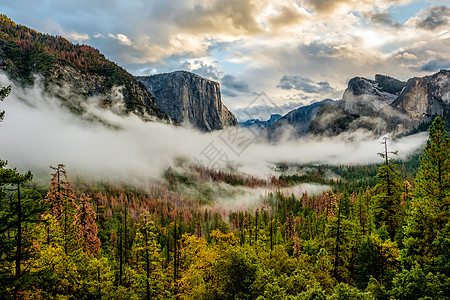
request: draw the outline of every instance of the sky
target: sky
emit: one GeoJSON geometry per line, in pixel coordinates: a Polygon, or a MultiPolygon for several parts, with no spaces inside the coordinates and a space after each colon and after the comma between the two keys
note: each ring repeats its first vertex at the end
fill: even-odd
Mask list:
{"type": "Polygon", "coordinates": [[[259,107],[262,112],[285,113],[291,109],[328,98],[337,100],[341,98],[348,80],[356,76],[374,78],[375,74],[387,75],[403,80],[416,76],[426,76],[450,67],[450,1],[376,0],[226,0],[79,0],[75,1],[59,0],[34,1],[28,0],[1,0],[0,13],[5,14],[15,22],[45,33],[62,36],[75,43],[87,44],[96,48],[108,58],[135,75],[149,75],[179,70],[187,70],[220,83],[223,103],[242,120],[248,118],[247,112],[259,107]]]}

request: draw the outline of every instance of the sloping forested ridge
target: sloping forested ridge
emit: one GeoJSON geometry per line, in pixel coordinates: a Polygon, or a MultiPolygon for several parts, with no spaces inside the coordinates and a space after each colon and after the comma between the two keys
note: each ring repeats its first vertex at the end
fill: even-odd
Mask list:
{"type": "MultiPolygon", "coordinates": [[[[178,174],[170,169],[166,174],[166,184],[144,191],[134,188],[82,182],[73,185],[63,164],[52,167],[49,187],[41,188],[32,183],[32,173],[22,174],[8,167],[3,160],[0,164],[0,291],[2,299],[447,299],[450,294],[450,140],[441,120],[437,118],[430,128],[428,141],[420,158],[420,165],[412,181],[407,166],[398,170],[387,144],[382,154],[384,163],[373,172],[373,167],[349,169],[347,182],[359,181],[355,174],[375,175],[375,182],[362,181],[357,184],[343,184],[339,189],[313,196],[305,193],[301,198],[288,197],[279,192],[267,195],[261,204],[246,210],[228,211],[210,203],[201,204],[199,199],[187,197],[176,191],[180,185],[190,185],[198,188],[210,181],[253,187],[268,185],[282,186],[303,178],[287,177],[273,178],[269,181],[218,172],[195,166],[191,174],[178,174]]],[[[0,94],[2,100],[9,92],[3,87],[0,94]]],[[[322,171],[310,175],[318,177],[322,171]]]]}
{"type": "Polygon", "coordinates": [[[84,99],[89,96],[100,96],[105,107],[111,104],[110,94],[114,92],[114,88],[120,87],[124,103],[128,112],[133,112],[145,119],[150,116],[163,120],[168,120],[168,115],[157,107],[153,97],[142,84],[138,83],[134,77],[124,69],[109,60],[95,48],[85,45],[74,44],[60,36],[54,36],[40,33],[32,29],[16,24],[4,15],[0,15],[0,68],[5,71],[10,79],[24,86],[34,84],[37,76],[43,80],[45,90],[62,101],[62,104],[70,108],[72,112],[77,113],[83,112],[75,103],[79,98],[84,99]],[[72,92],[67,96],[51,90],[59,90],[54,86],[67,88],[72,92]]]}
{"type": "Polygon", "coordinates": [[[104,75],[114,76],[109,84],[113,85],[115,79],[119,83],[121,77],[127,77],[132,78],[131,74],[107,59],[96,49],[90,46],[73,44],[66,39],[60,36],[54,36],[40,33],[32,29],[16,24],[4,15],[0,15],[0,43],[4,58],[2,62],[2,68],[8,72],[12,77],[25,83],[32,83],[34,79],[33,74],[46,74],[56,63],[65,63],[84,71],[104,75]]]}

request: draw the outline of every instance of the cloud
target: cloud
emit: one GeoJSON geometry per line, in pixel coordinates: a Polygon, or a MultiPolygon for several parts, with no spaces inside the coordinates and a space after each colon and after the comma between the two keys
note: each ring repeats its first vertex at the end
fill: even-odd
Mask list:
{"type": "Polygon", "coordinates": [[[303,0],[302,3],[307,7],[313,9],[318,13],[322,14],[345,13],[352,11],[368,11],[377,8],[381,10],[385,10],[391,6],[405,4],[413,1],[410,0],[382,0],[378,1],[364,0],[303,0]]]}
{"type": "Polygon", "coordinates": [[[65,36],[70,40],[75,41],[79,43],[81,43],[90,39],[89,35],[88,34],[84,34],[73,32],[68,32],[70,33],[65,33],[64,36],[65,36]]]}
{"type": "Polygon", "coordinates": [[[233,113],[239,121],[245,121],[250,118],[254,119],[258,119],[262,121],[269,119],[271,114],[279,114],[283,116],[289,112],[300,107],[304,106],[304,102],[286,102],[280,105],[271,105],[263,104],[255,105],[247,107],[243,107],[233,110],[233,113]]]}
{"type": "Polygon", "coordinates": [[[450,20],[450,7],[444,5],[438,6],[430,6],[420,13],[418,17],[413,18],[408,21],[414,24],[419,28],[430,30],[432,30],[448,25],[450,20]]]}
{"type": "MultiPolygon", "coordinates": [[[[177,159],[182,158],[191,162],[202,158],[201,153],[212,143],[226,155],[238,172],[244,172],[264,178],[273,174],[272,165],[277,162],[284,161],[303,163],[311,162],[346,163],[364,163],[381,162],[376,153],[380,151],[379,141],[366,133],[354,133],[350,135],[318,140],[313,138],[280,143],[276,145],[268,144],[263,141],[254,140],[241,155],[236,155],[225,140],[227,132],[221,131],[205,134],[189,129],[156,122],[144,122],[135,115],[121,116],[99,107],[97,98],[91,97],[81,103],[89,113],[115,126],[119,130],[106,127],[98,122],[88,122],[60,107],[60,101],[49,95],[38,85],[26,89],[16,86],[1,73],[0,82],[3,86],[13,84],[12,92],[1,105],[6,111],[6,117],[0,129],[0,151],[2,158],[9,160],[11,166],[17,166],[21,170],[44,171],[48,172],[48,165],[65,163],[70,174],[76,174],[85,178],[116,180],[132,184],[148,185],[150,179],[159,179],[169,166],[175,167],[177,159]]],[[[426,135],[421,134],[397,141],[390,147],[399,150],[404,158],[422,144],[426,135]]],[[[255,137],[251,131],[242,131],[244,139],[255,137]]]]}
{"type": "Polygon", "coordinates": [[[390,13],[386,12],[380,12],[382,13],[377,13],[367,14],[367,17],[369,17],[371,22],[377,24],[385,26],[394,27],[400,27],[401,25],[400,23],[396,22],[392,15],[390,13]]]}
{"type": "Polygon", "coordinates": [[[187,70],[203,77],[213,80],[218,81],[221,76],[222,78],[222,72],[219,71],[214,64],[202,59],[190,59],[192,60],[187,60],[183,62],[180,66],[181,69],[187,70]]]}
{"type": "Polygon", "coordinates": [[[116,35],[110,33],[108,36],[114,39],[119,41],[122,44],[127,46],[131,46],[133,44],[129,38],[125,35],[120,33],[116,35]]]}
{"type": "Polygon", "coordinates": [[[242,80],[240,80],[236,77],[235,76],[230,74],[226,74],[221,78],[222,88],[222,93],[227,95],[231,97],[234,97],[238,95],[237,93],[252,93],[252,90],[251,90],[246,82],[242,80]]]}
{"type": "Polygon", "coordinates": [[[302,91],[308,93],[327,93],[335,91],[328,82],[315,82],[309,78],[303,77],[296,75],[283,75],[277,87],[286,90],[295,90],[302,91]]]}
{"type": "Polygon", "coordinates": [[[267,16],[267,21],[270,29],[278,29],[287,26],[291,26],[301,24],[304,20],[309,18],[311,16],[303,9],[299,9],[298,7],[293,5],[294,6],[282,6],[278,14],[267,16]]]}
{"type": "Polygon", "coordinates": [[[188,31],[193,34],[222,34],[227,36],[232,35],[254,35],[262,32],[262,26],[256,20],[256,12],[257,6],[250,0],[233,0],[225,1],[217,0],[213,2],[208,1],[206,5],[197,4],[192,7],[187,8],[181,13],[176,14],[173,20],[178,26],[182,30],[188,31]]]}
{"type": "Polygon", "coordinates": [[[420,70],[423,71],[430,72],[434,72],[438,71],[442,69],[449,69],[450,67],[450,62],[449,60],[439,59],[435,59],[427,62],[420,67],[420,70]]]}
{"type": "Polygon", "coordinates": [[[399,54],[395,57],[397,58],[401,58],[409,60],[414,60],[418,59],[416,55],[406,52],[399,54]]]}

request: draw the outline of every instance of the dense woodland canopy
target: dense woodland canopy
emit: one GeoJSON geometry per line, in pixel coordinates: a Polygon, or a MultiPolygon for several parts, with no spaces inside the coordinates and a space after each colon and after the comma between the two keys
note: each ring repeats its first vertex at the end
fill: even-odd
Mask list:
{"type": "MultiPolygon", "coordinates": [[[[193,166],[186,174],[167,169],[164,184],[146,190],[133,187],[91,182],[78,178],[74,184],[69,181],[70,174],[62,163],[49,168],[49,186],[42,187],[33,182],[31,172],[22,173],[0,161],[0,292],[3,299],[321,299],[450,299],[450,141],[441,118],[436,118],[429,130],[429,139],[422,153],[405,162],[395,161],[387,143],[378,166],[298,166],[302,171],[295,175],[285,175],[266,180],[193,166]],[[286,196],[279,192],[270,193],[257,204],[247,209],[231,211],[214,204],[207,183],[237,186],[278,188],[293,185],[301,182],[327,183],[333,189],[320,195],[286,196]],[[186,185],[198,191],[195,197],[181,192],[186,185]],[[335,174],[331,180],[327,173],[335,174]]],[[[8,95],[10,88],[1,88],[0,99],[8,95]]],[[[288,164],[281,164],[277,167],[282,171],[288,164]]]]}

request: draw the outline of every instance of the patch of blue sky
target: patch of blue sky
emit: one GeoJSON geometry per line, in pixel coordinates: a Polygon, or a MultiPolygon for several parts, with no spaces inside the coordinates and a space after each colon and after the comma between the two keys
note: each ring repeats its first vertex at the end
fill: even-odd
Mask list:
{"type": "Polygon", "coordinates": [[[247,65],[245,62],[234,62],[230,61],[233,51],[228,51],[224,49],[218,49],[214,50],[212,55],[213,59],[217,61],[218,63],[218,67],[220,71],[226,74],[238,74],[244,71],[247,65]]]}
{"type": "MultiPolygon", "coordinates": [[[[396,21],[403,24],[407,21],[412,17],[416,16],[420,11],[430,6],[430,1],[417,1],[406,5],[400,6],[394,6],[388,9],[387,12],[390,13],[395,20],[396,21]]],[[[438,1],[434,1],[432,2],[436,2],[438,1]]]]}

